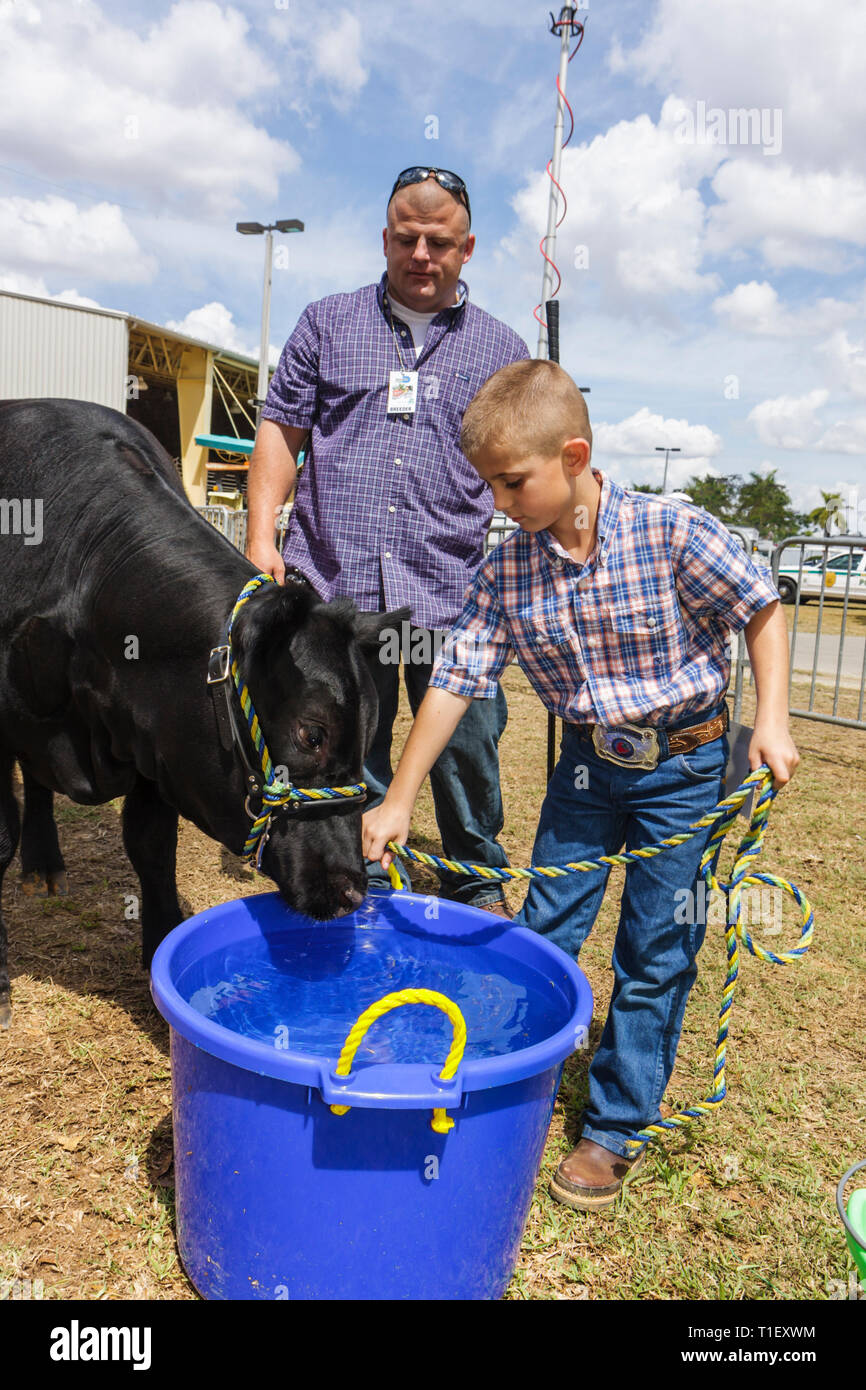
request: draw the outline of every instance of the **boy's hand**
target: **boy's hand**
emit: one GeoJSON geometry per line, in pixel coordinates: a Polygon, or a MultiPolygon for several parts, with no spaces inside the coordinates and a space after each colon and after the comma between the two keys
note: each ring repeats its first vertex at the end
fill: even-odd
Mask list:
{"type": "Polygon", "coordinates": [[[798,752],[787,729],[780,730],[777,726],[766,728],[756,723],[749,746],[749,759],[750,769],[754,770],[766,762],[774,776],[774,789],[777,790],[790,780],[800,760],[798,752]]]}
{"type": "Polygon", "coordinates": [[[410,827],[411,807],[406,808],[396,801],[392,802],[387,795],[382,803],[365,814],[362,819],[362,847],[365,858],[372,860],[380,860],[385,869],[394,858],[394,854],[386,849],[389,839],[400,845],[406,842],[410,827]]]}

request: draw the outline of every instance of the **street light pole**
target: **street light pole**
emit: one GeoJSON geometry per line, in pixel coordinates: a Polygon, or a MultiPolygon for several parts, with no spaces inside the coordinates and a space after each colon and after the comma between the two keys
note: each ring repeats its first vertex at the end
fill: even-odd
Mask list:
{"type": "Polygon", "coordinates": [[[272,272],[273,238],[273,230],[269,225],[265,233],[265,258],[260,345],[259,366],[257,384],[256,429],[260,422],[260,412],[267,393],[268,385],[269,351],[269,330],[272,272]]]}
{"type": "Polygon", "coordinates": [[[304,223],[297,219],[281,219],[272,224],[263,225],[257,222],[242,222],[236,224],[236,230],[243,235],[265,234],[265,259],[259,361],[256,403],[256,430],[260,422],[261,411],[268,390],[269,352],[269,330],[273,250],[273,231],[279,231],[284,233],[304,231],[304,223]]]}
{"type": "Polygon", "coordinates": [[[663,496],[666,492],[668,469],[668,462],[670,453],[675,452],[681,452],[680,446],[655,446],[655,452],[665,452],[665,463],[663,479],[662,494],[663,496]]]}

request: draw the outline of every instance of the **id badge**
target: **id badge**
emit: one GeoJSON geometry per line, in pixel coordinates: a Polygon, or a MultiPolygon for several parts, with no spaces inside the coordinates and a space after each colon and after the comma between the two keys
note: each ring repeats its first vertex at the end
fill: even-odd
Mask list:
{"type": "Polygon", "coordinates": [[[411,414],[415,412],[418,386],[418,371],[391,370],[389,374],[389,387],[387,405],[387,413],[411,414]]]}

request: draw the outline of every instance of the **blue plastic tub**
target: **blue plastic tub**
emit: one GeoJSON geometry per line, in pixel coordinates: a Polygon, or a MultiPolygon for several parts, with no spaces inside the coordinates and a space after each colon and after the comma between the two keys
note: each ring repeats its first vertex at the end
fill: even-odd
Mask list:
{"type": "Polygon", "coordinates": [[[510,1279],[536,1181],[564,1058],[585,1041],[593,1005],[588,982],[572,960],[541,937],[479,910],[410,893],[368,898],[356,914],[319,925],[289,912],[278,894],[249,897],[200,913],[174,930],[158,949],[152,967],[152,996],[171,1029],[178,1243],[185,1270],[202,1296],[215,1299],[472,1299],[500,1297],[510,1279]],[[347,1078],[334,1074],[339,1051],[356,1018],[375,1000],[403,988],[427,988],[449,996],[465,1014],[468,1042],[454,1080],[438,1079],[451,1042],[451,1024],[440,1010],[413,1004],[380,1018],[364,1038],[347,1078]],[[448,1135],[432,1132],[432,1110],[438,1106],[456,1122],[448,1135]],[[330,1111],[334,1102],[352,1107],[342,1116],[330,1111]]]}

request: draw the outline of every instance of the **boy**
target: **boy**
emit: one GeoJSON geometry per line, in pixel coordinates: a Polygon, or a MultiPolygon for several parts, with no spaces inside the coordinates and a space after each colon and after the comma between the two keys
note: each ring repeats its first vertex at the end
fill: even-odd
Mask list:
{"type": "MultiPolygon", "coordinates": [[[[385,802],[364,817],[364,853],[387,864],[386,841],[406,842],[412,809],[422,781],[473,698],[490,698],[506,664],[516,658],[548,709],[564,720],[561,756],[548,788],[533,849],[533,864],[558,864],[646,846],[688,828],[720,800],[727,756],[725,691],[729,680],[728,629],[744,628],[757,690],[757,713],[749,753],[751,768],[767,762],[779,787],[790,778],[799,759],[787,727],[788,630],[775,591],[719,520],[688,505],[627,491],[590,466],[592,436],[583,398],[563,369],[545,360],[515,362],[492,375],[465,411],[460,447],[494,492],[494,504],[519,523],[520,530],[494,550],[477,572],[458,623],[443,646],[385,802]]],[[[658,1108],[670,1076],[706,923],[681,910],[685,888],[695,905],[699,862],[711,832],[707,829],[682,845],[628,866],[613,957],[614,985],[608,1017],[589,1074],[589,1098],[579,1145],[562,1161],[550,1187],[553,1197],[579,1209],[609,1206],[645,1153],[631,1159],[627,1139],[661,1116],[658,1108]]],[[[575,957],[594,923],[608,879],[601,871],[533,881],[516,922],[546,934],[575,957]]]]}

